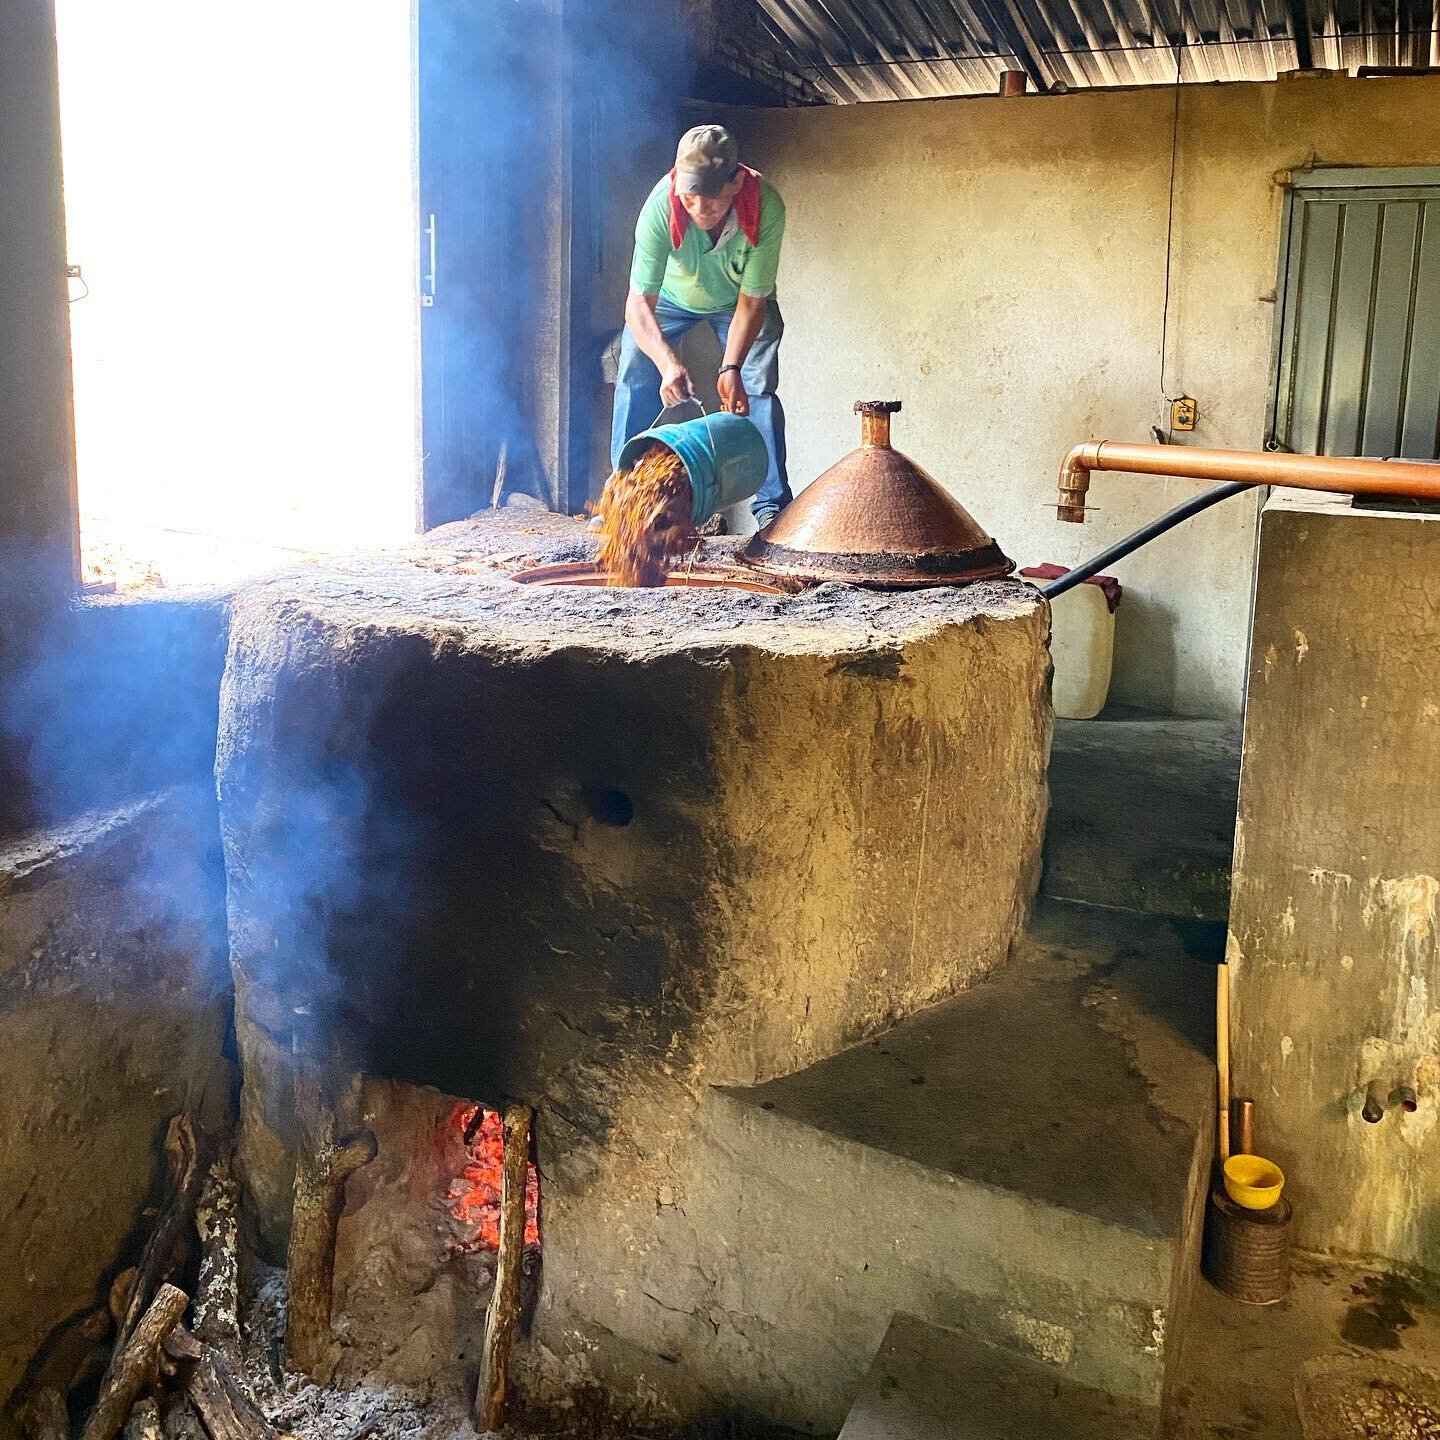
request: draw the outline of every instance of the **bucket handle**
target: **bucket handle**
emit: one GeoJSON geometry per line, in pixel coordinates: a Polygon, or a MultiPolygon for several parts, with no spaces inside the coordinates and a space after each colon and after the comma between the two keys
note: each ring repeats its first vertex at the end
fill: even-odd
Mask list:
{"type": "Polygon", "coordinates": [[[653,421],[644,429],[648,430],[656,427],[669,410],[677,409],[686,404],[693,404],[697,406],[701,415],[708,417],[703,403],[698,396],[693,393],[673,405],[664,405],[653,421]]]}
{"type": "Polygon", "coordinates": [[[693,393],[673,405],[665,405],[646,429],[654,429],[669,410],[679,408],[686,404],[693,404],[698,408],[700,415],[706,422],[706,437],[712,457],[715,455],[715,444],[710,424],[710,417],[703,402],[698,395],[693,393]]]}

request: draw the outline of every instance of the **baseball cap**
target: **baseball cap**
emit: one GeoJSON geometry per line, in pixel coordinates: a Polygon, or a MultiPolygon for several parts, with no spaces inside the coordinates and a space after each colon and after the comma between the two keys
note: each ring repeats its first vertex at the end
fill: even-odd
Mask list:
{"type": "Polygon", "coordinates": [[[675,187],[677,192],[709,197],[718,194],[734,177],[738,164],[738,148],[734,139],[726,129],[718,125],[708,124],[694,127],[685,133],[677,146],[675,187]]]}

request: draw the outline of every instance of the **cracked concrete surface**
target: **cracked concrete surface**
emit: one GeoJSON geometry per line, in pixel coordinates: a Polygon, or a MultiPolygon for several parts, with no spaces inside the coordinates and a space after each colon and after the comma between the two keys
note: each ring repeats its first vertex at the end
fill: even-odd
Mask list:
{"type": "Polygon", "coordinates": [[[735,1325],[770,1390],[785,1397],[787,1423],[821,1432],[839,1426],[894,1313],[907,1313],[1048,1365],[1058,1380],[1129,1399],[1158,1413],[1197,1259],[1199,1209],[1211,1146],[1210,1004],[1215,953],[1191,951],[1182,929],[1153,918],[1043,902],[1009,964],[965,992],[911,1017],[866,1043],[766,1084],[715,1093],[707,1205],[693,1210],[695,1226],[724,1237],[736,1313],[767,1319],[735,1325]]]}

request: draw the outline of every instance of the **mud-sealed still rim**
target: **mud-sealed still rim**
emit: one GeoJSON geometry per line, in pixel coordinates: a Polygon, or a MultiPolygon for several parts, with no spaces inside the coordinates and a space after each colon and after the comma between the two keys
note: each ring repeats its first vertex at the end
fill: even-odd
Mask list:
{"type": "MultiPolygon", "coordinates": [[[[537,566],[516,572],[510,577],[515,583],[548,587],[606,587],[609,579],[607,572],[588,562],[569,562],[537,566]]],[[[703,569],[679,568],[667,573],[664,588],[691,588],[728,589],[774,595],[789,593],[781,586],[727,572],[703,569]]],[[[610,587],[615,588],[641,588],[637,587],[610,587]]]]}

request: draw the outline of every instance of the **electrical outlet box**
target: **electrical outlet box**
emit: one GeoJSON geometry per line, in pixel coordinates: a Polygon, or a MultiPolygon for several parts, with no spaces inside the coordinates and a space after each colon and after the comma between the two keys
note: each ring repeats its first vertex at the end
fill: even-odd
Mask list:
{"type": "Polygon", "coordinates": [[[1187,396],[1171,401],[1171,429],[1179,431],[1194,431],[1198,420],[1198,404],[1195,399],[1187,396]]]}

